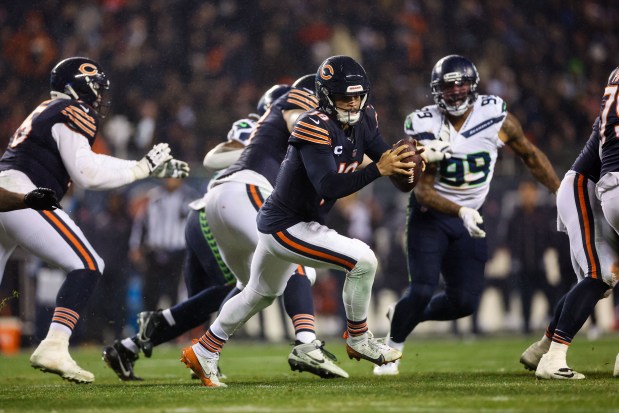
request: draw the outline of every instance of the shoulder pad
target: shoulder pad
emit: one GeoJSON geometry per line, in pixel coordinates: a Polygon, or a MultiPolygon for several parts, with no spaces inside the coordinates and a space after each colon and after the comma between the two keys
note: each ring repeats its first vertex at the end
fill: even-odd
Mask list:
{"type": "Polygon", "coordinates": [[[240,119],[234,122],[230,130],[227,135],[228,141],[236,141],[241,143],[246,146],[248,143],[249,138],[257,123],[252,119],[246,118],[244,119],[240,119]]]}
{"type": "Polygon", "coordinates": [[[304,141],[322,144],[331,145],[331,139],[326,123],[331,119],[326,115],[319,111],[314,110],[305,113],[298,119],[292,132],[290,140],[293,142],[304,141]]]}
{"type": "MultiPolygon", "coordinates": [[[[288,93],[286,99],[286,103],[307,111],[318,107],[318,101],[316,97],[311,93],[303,89],[296,88],[292,88],[288,93]]],[[[292,109],[291,107],[286,109],[292,109]]]]}
{"type": "Polygon", "coordinates": [[[64,119],[66,124],[72,129],[88,138],[89,140],[93,139],[96,135],[98,127],[98,119],[93,109],[88,106],[88,105],[74,101],[72,101],[60,112],[64,119]]]}

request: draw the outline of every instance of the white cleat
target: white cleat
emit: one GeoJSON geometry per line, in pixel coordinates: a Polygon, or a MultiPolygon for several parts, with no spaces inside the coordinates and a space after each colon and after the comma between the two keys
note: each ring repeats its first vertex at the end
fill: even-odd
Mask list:
{"type": "Polygon", "coordinates": [[[316,339],[309,343],[300,343],[295,346],[288,357],[288,363],[293,371],[306,371],[324,378],[348,378],[349,374],[333,362],[337,360],[334,355],[324,349],[324,342],[316,339]]]}
{"type": "Polygon", "coordinates": [[[380,365],[396,361],[402,357],[402,352],[385,344],[382,339],[373,338],[372,332],[368,332],[358,337],[354,337],[348,336],[347,339],[346,351],[350,359],[356,358],[356,360],[365,359],[375,364],[380,365]]]}
{"type": "Polygon", "coordinates": [[[615,362],[613,376],[619,378],[619,354],[618,354],[615,362]]]}
{"type": "Polygon", "coordinates": [[[535,374],[538,379],[574,380],[580,380],[586,378],[583,374],[576,372],[566,365],[565,357],[561,354],[551,353],[550,352],[543,355],[537,367],[535,374]]]}
{"type": "Polygon", "coordinates": [[[380,376],[393,376],[399,374],[399,367],[400,359],[396,360],[396,361],[378,366],[373,367],[373,374],[380,376]]]}
{"type": "Polygon", "coordinates": [[[94,375],[90,372],[83,369],[72,359],[68,351],[68,341],[45,339],[39,345],[30,358],[30,362],[32,367],[41,371],[56,374],[69,381],[77,383],[92,383],[94,380],[94,375]]]}
{"type": "Polygon", "coordinates": [[[191,345],[183,349],[180,361],[184,363],[186,367],[191,369],[196,376],[201,380],[203,386],[216,388],[219,387],[228,387],[225,383],[219,381],[218,374],[218,358],[208,358],[202,357],[195,353],[191,345]]]}
{"type": "Polygon", "coordinates": [[[544,354],[548,352],[551,342],[550,340],[539,340],[530,345],[522,354],[519,361],[523,364],[525,368],[532,371],[536,370],[541,359],[544,354]]]}

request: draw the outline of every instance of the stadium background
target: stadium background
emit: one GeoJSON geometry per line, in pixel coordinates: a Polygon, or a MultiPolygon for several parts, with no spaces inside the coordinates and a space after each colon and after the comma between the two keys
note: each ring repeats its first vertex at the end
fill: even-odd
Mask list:
{"type": "MultiPolygon", "coordinates": [[[[568,168],[589,135],[607,76],[617,64],[619,7],[611,0],[570,1],[548,0],[381,1],[273,0],[247,1],[133,0],[48,0],[23,2],[3,2],[0,6],[0,148],[5,148],[11,135],[38,102],[48,97],[49,72],[56,60],[73,55],[87,56],[101,62],[112,81],[113,105],[99,137],[96,150],[132,160],[141,157],[154,142],[169,142],[176,157],[192,163],[191,185],[203,191],[210,175],[200,165],[205,152],[223,140],[232,122],[253,112],[261,93],[274,83],[287,83],[314,70],[325,57],[337,54],[351,55],[363,64],[372,82],[371,103],[377,108],[382,134],[392,143],[403,137],[402,122],[409,111],[432,103],[428,82],[433,63],[446,54],[459,53],[472,59],[480,71],[482,93],[500,95],[522,123],[527,136],[548,155],[560,177],[568,168]]],[[[386,328],[383,315],[386,304],[395,299],[407,281],[400,241],[407,200],[382,179],[357,196],[343,202],[333,225],[375,245],[382,264],[376,283],[376,328],[386,328]]],[[[509,150],[502,150],[485,213],[493,259],[489,268],[490,277],[508,277],[510,252],[503,248],[505,223],[517,202],[516,185],[529,174],[509,150]]],[[[24,336],[35,335],[37,306],[54,284],[53,272],[19,252],[9,265],[0,290],[2,299],[18,289],[21,295],[2,310],[4,315],[20,317],[24,336]],[[41,286],[41,279],[53,281],[41,286]]],[[[95,221],[109,194],[75,190],[63,205],[78,220],[95,221]]],[[[501,313],[498,295],[490,289],[484,296],[479,320],[484,331],[518,330],[521,323],[501,313]]],[[[328,274],[321,274],[315,300],[329,330],[336,331],[337,278],[328,274]]],[[[560,242],[548,252],[549,275],[559,294],[572,280],[572,274],[559,269],[557,256],[562,247],[560,242]]],[[[131,186],[124,193],[134,214],[149,183],[131,186]]],[[[601,329],[610,330],[614,322],[612,303],[607,299],[598,310],[601,329]]],[[[267,315],[269,335],[276,338],[282,330],[278,315],[267,315]]],[[[545,322],[544,301],[536,300],[533,322],[540,328],[545,322]]],[[[425,326],[425,331],[451,332],[449,323],[425,326]]],[[[122,302],[129,314],[140,306],[130,295],[122,302]]],[[[555,198],[544,196],[540,202],[550,206],[555,198]]],[[[518,308],[512,308],[510,316],[518,316],[518,308]]]]}

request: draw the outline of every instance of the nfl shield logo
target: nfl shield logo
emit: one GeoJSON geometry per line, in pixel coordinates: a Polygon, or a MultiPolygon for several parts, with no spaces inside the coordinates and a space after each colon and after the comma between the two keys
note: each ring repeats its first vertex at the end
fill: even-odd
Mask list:
{"type": "Polygon", "coordinates": [[[353,158],[357,156],[357,149],[354,149],[352,153],[352,156],[353,158]]]}

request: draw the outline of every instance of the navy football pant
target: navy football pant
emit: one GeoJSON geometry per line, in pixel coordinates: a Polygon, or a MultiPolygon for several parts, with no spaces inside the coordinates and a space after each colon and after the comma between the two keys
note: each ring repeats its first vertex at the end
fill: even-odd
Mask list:
{"type": "Polygon", "coordinates": [[[487,244],[485,238],[472,239],[459,218],[420,208],[412,195],[407,230],[408,265],[410,285],[395,307],[395,311],[392,318],[390,334],[393,341],[402,343],[420,322],[431,320],[453,320],[470,315],[477,310],[484,286],[484,272],[487,259],[487,244]],[[445,286],[444,291],[435,294],[442,274],[445,286]]]}

